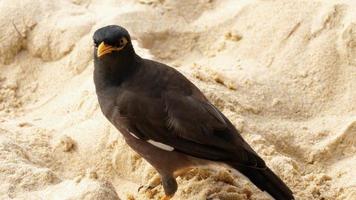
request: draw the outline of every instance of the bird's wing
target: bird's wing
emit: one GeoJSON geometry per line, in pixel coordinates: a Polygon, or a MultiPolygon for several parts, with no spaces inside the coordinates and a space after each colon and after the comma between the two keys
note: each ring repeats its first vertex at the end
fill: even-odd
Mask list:
{"type": "Polygon", "coordinates": [[[147,140],[151,140],[173,147],[175,151],[182,152],[189,155],[205,159],[218,161],[239,163],[244,166],[249,166],[259,168],[265,168],[265,163],[243,139],[228,119],[213,105],[203,98],[192,95],[184,95],[174,91],[164,93],[161,97],[154,98],[129,92],[125,95],[125,101],[121,101],[121,107],[122,113],[128,120],[126,125],[130,131],[141,139],[147,140]]]}

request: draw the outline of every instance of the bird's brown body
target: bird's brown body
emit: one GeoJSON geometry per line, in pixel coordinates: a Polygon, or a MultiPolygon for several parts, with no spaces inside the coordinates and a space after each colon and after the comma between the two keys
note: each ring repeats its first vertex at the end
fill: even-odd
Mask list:
{"type": "MultiPolygon", "coordinates": [[[[121,132],[125,139],[126,143],[146,160],[165,177],[162,181],[164,184],[166,181],[172,185],[166,187],[167,193],[170,194],[174,194],[177,188],[177,186],[174,180],[176,172],[179,172],[180,170],[192,167],[196,165],[200,165],[203,161],[181,153],[176,151],[167,151],[150,144],[148,145],[146,141],[142,139],[139,139],[130,133],[129,127],[130,119],[124,114],[120,114],[120,107],[122,111],[128,109],[127,106],[146,106],[146,103],[142,102],[135,102],[143,100],[135,95],[140,95],[152,98],[158,98],[162,95],[154,91],[163,85],[152,85],[152,80],[149,80],[149,76],[144,72],[146,68],[140,68],[141,71],[136,71],[134,77],[132,77],[131,84],[125,85],[118,87],[109,87],[105,86],[102,90],[97,89],[99,104],[104,114],[117,129],[121,132]],[[135,80],[133,79],[140,77],[140,73],[146,75],[142,78],[135,80]],[[130,92],[134,92],[135,97],[128,97],[130,92]],[[127,97],[129,102],[127,102],[123,99],[127,97]],[[164,168],[160,168],[160,166],[165,166],[164,168]],[[179,162],[172,162],[172,160],[177,161],[179,162]],[[143,90],[140,93],[139,90],[143,90]],[[151,152],[148,155],[147,152],[151,152]]],[[[95,76],[101,73],[95,73],[94,78],[96,85],[100,85],[100,82],[104,81],[102,76],[95,76]]],[[[156,80],[157,84],[166,82],[163,80],[156,80]]],[[[172,77],[166,76],[166,81],[172,77]]],[[[148,73],[153,71],[147,70],[148,73]]],[[[144,117],[145,113],[141,113],[144,117]]]]}
{"type": "Polygon", "coordinates": [[[94,35],[95,44],[101,43],[94,51],[94,60],[95,66],[94,79],[100,106],[104,114],[110,121],[123,135],[128,145],[150,163],[160,174],[164,190],[167,196],[173,196],[177,189],[177,184],[175,180],[175,173],[188,167],[192,167],[205,161],[216,161],[225,163],[236,169],[249,178],[257,187],[268,192],[276,199],[293,199],[292,191],[266,166],[264,161],[257,154],[244,140],[229,120],[213,105],[207,99],[199,89],[180,73],[174,69],[161,63],[141,58],[134,51],[127,31],[121,27],[115,26],[109,26],[98,30],[94,35]],[[123,37],[129,42],[124,45],[123,37]],[[115,38],[120,41],[115,45],[115,38]]]}

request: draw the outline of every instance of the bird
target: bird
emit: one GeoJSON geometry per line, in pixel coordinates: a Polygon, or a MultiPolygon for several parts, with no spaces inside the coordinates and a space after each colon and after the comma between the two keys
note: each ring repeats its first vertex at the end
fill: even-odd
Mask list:
{"type": "Polygon", "coordinates": [[[168,200],[173,197],[178,188],[176,177],[197,166],[211,162],[224,164],[238,171],[246,177],[261,190],[266,192],[277,200],[289,200],[294,199],[293,193],[285,183],[267,166],[265,162],[242,137],[239,132],[225,115],[209,101],[207,97],[187,78],[174,68],[162,63],[140,57],[135,51],[129,33],[124,27],[117,25],[108,25],[95,30],[93,37],[94,49],[93,55],[94,65],[93,79],[100,109],[105,116],[120,132],[128,145],[158,171],[158,177],[148,183],[147,189],[162,184],[164,192],[163,200],[168,200]]]}

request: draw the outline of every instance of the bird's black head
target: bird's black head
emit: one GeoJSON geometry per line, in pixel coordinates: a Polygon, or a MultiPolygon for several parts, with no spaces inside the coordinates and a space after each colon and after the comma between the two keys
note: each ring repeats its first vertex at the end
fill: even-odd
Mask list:
{"type": "Polygon", "coordinates": [[[130,36],[127,30],[124,28],[120,26],[114,25],[109,25],[96,30],[93,36],[94,48],[94,57],[97,58],[102,59],[105,57],[116,57],[120,55],[126,54],[125,56],[129,56],[127,54],[133,54],[134,52],[132,45],[130,36]]]}

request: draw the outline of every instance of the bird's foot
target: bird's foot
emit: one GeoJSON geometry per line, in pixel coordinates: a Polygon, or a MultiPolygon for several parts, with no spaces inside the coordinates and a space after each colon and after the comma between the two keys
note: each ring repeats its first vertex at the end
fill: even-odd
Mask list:
{"type": "Polygon", "coordinates": [[[153,187],[149,185],[142,185],[138,188],[138,192],[142,191],[146,192],[153,189],[155,187],[153,187]]]}
{"type": "Polygon", "coordinates": [[[154,177],[150,179],[148,184],[146,185],[142,185],[138,188],[138,192],[142,191],[141,190],[145,192],[149,191],[153,189],[158,186],[161,182],[161,179],[159,175],[155,175],[154,177]]]}
{"type": "Polygon", "coordinates": [[[154,187],[150,185],[143,185],[138,188],[138,192],[142,192],[145,196],[146,195],[147,198],[153,198],[155,194],[157,194],[158,191],[153,189],[155,188],[154,187]]]}
{"type": "Polygon", "coordinates": [[[164,196],[159,200],[170,200],[172,196],[166,195],[164,196]]]}
{"type": "Polygon", "coordinates": [[[157,192],[158,191],[153,189],[155,188],[161,183],[161,179],[159,175],[155,175],[154,177],[150,179],[148,184],[146,185],[142,185],[138,188],[138,192],[144,191],[142,192],[145,194],[150,198],[152,198],[157,192]]]}

